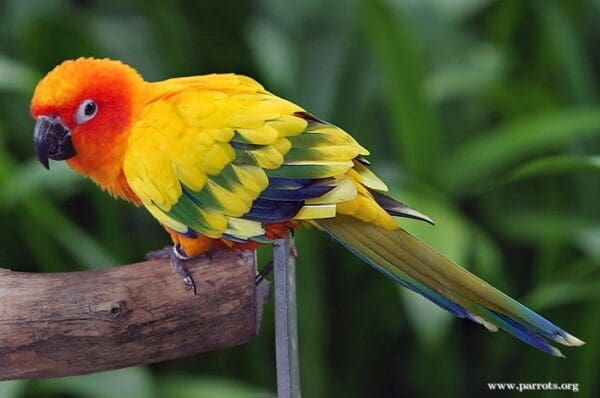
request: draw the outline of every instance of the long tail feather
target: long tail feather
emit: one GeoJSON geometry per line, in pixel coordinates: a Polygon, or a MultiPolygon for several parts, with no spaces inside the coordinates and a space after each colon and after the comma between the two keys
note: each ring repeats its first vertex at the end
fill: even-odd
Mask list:
{"type": "Polygon", "coordinates": [[[469,272],[439,254],[402,229],[388,231],[348,216],[338,215],[334,218],[318,220],[314,222],[367,263],[400,284],[420,294],[451,313],[471,320],[484,325],[488,330],[495,331],[498,327],[527,343],[545,352],[555,356],[563,356],[561,352],[548,342],[552,341],[567,346],[580,346],[583,342],[469,272]]]}

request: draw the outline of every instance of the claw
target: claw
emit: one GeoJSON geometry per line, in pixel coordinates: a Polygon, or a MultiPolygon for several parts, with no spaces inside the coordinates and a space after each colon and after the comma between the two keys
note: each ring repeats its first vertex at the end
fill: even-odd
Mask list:
{"type": "Polygon", "coordinates": [[[183,261],[186,261],[179,258],[173,257],[170,262],[171,265],[178,274],[182,277],[185,284],[187,288],[193,290],[194,295],[197,295],[197,288],[195,282],[193,278],[185,266],[183,261]]]}
{"type": "Polygon", "coordinates": [[[185,261],[191,259],[184,253],[179,245],[169,246],[162,249],[150,252],[145,255],[145,260],[152,260],[165,259],[169,260],[170,264],[177,273],[177,274],[181,276],[187,289],[193,290],[195,296],[197,293],[197,288],[194,280],[192,276],[185,266],[185,261]]]}
{"type": "Polygon", "coordinates": [[[180,245],[174,245],[172,249],[175,257],[180,260],[189,260],[190,258],[182,249],[180,245]]]}

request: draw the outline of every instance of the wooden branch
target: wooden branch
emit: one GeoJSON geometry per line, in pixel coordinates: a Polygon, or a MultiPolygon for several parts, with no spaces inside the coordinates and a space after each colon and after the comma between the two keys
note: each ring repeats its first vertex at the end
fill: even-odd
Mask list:
{"type": "Polygon", "coordinates": [[[151,363],[239,345],[252,339],[258,333],[263,306],[269,295],[269,284],[265,280],[255,288],[255,256],[253,252],[230,251],[217,253],[210,259],[205,258],[186,264],[197,285],[198,295],[186,289],[182,279],[164,259],[93,271],[49,274],[21,273],[0,269],[0,380],[23,378],[53,377],[89,373],[97,371],[151,363]]]}

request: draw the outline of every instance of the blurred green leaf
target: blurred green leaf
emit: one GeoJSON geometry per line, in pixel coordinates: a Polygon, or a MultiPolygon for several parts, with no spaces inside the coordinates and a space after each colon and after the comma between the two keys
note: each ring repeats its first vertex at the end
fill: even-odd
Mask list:
{"type": "Polygon", "coordinates": [[[581,45],[581,41],[578,36],[579,32],[571,23],[571,18],[566,11],[566,7],[559,2],[537,0],[532,3],[536,16],[540,19],[544,35],[547,39],[543,43],[550,48],[549,56],[551,62],[559,62],[564,67],[561,81],[568,84],[570,95],[577,103],[588,103],[593,101],[596,96],[593,71],[589,64],[589,59],[586,51],[581,45]]]}
{"type": "Polygon", "coordinates": [[[457,196],[465,196],[482,185],[488,185],[497,174],[514,162],[547,150],[559,148],[583,138],[600,136],[600,108],[586,108],[584,109],[562,110],[551,112],[545,112],[520,119],[479,135],[464,144],[446,159],[444,168],[440,170],[441,180],[448,191],[457,196]]]}
{"type": "Polygon", "coordinates": [[[580,230],[576,236],[579,247],[589,254],[592,258],[600,259],[600,222],[596,221],[596,223],[585,227],[580,230]]]}
{"type": "Polygon", "coordinates": [[[327,316],[327,302],[326,297],[327,285],[323,270],[327,267],[327,261],[319,255],[322,251],[320,240],[322,232],[315,230],[304,230],[294,236],[299,255],[297,263],[298,269],[297,274],[297,300],[303,304],[297,308],[298,315],[299,341],[303,342],[299,346],[299,355],[303,363],[311,363],[311,367],[301,367],[301,377],[303,396],[328,396],[327,388],[331,374],[327,362],[328,336],[330,332],[327,316]]]}
{"type": "Polygon", "coordinates": [[[476,226],[473,226],[474,233],[472,237],[472,252],[471,254],[473,263],[470,271],[502,291],[509,293],[510,287],[505,272],[502,261],[502,254],[497,244],[487,232],[476,226]]]}
{"type": "Polygon", "coordinates": [[[449,330],[453,316],[441,308],[420,295],[414,292],[404,288],[398,287],[402,299],[402,303],[408,317],[410,324],[414,330],[414,335],[420,342],[422,346],[428,349],[438,347],[442,344],[449,330]]]}
{"type": "Polygon", "coordinates": [[[240,382],[220,378],[202,377],[187,377],[180,376],[160,378],[158,385],[158,396],[162,397],[177,398],[262,398],[273,397],[275,394],[260,388],[250,386],[240,382]]]}
{"type": "Polygon", "coordinates": [[[161,395],[157,395],[155,391],[151,373],[145,367],[133,367],[124,369],[106,372],[95,373],[90,375],[59,378],[33,381],[34,391],[39,391],[40,395],[45,394],[66,394],[73,396],[91,398],[145,398],[162,397],[161,395]]]}
{"type": "Polygon", "coordinates": [[[264,77],[270,81],[274,88],[287,92],[291,92],[298,87],[288,77],[296,75],[295,70],[297,63],[296,56],[297,52],[293,40],[286,35],[286,33],[264,18],[260,18],[253,21],[248,29],[249,41],[255,60],[260,68],[264,72],[264,77]]]}
{"type": "Polygon", "coordinates": [[[30,198],[24,205],[38,228],[41,228],[47,234],[51,236],[63,246],[79,263],[87,268],[100,268],[114,265],[118,265],[118,261],[109,253],[87,232],[82,229],[67,218],[49,202],[44,201],[38,198],[30,198]]]}
{"type": "Polygon", "coordinates": [[[26,387],[27,381],[23,380],[15,380],[13,381],[0,381],[0,397],[5,398],[17,398],[21,396],[26,387]]]}
{"type": "Polygon", "coordinates": [[[426,96],[434,102],[441,102],[474,95],[484,95],[494,84],[499,84],[506,71],[506,61],[500,51],[488,44],[484,44],[472,49],[465,56],[452,63],[442,65],[441,68],[429,75],[424,85],[426,96]]]}
{"type": "Polygon", "coordinates": [[[595,301],[600,300],[600,279],[587,281],[576,281],[568,280],[561,282],[548,282],[536,288],[525,297],[523,301],[533,308],[539,311],[561,306],[566,305],[580,303],[586,301],[595,301]]]}
{"type": "MultiPolygon", "coordinates": [[[[433,10],[439,17],[456,24],[459,24],[469,17],[471,17],[481,11],[494,0],[421,0],[416,3],[433,10]]],[[[408,2],[404,0],[394,0],[401,5],[406,6],[408,2]]],[[[387,0],[392,2],[393,0],[387,0]]]]}
{"type": "Polygon", "coordinates": [[[555,242],[567,242],[584,251],[591,257],[600,258],[600,223],[598,219],[590,219],[581,216],[576,213],[573,214],[559,211],[549,211],[531,210],[529,211],[499,211],[495,214],[490,216],[494,223],[505,236],[513,240],[532,243],[555,242]]]}
{"type": "MultiPolygon", "coordinates": [[[[24,209],[32,225],[42,230],[49,236],[53,237],[82,264],[90,268],[105,266],[116,265],[117,261],[91,236],[64,216],[51,202],[34,195],[24,197],[20,205],[24,209]]],[[[26,171],[28,167],[22,169],[15,165],[14,161],[0,142],[0,181],[2,188],[0,188],[0,198],[9,201],[9,191],[4,192],[4,185],[18,184],[20,182],[10,182],[14,174],[23,175],[29,183],[25,182],[23,188],[29,186],[31,190],[31,180],[36,180],[37,171],[26,171]]]]}
{"type": "Polygon", "coordinates": [[[570,214],[565,212],[559,211],[530,210],[526,211],[514,211],[498,210],[496,213],[490,216],[496,226],[507,236],[513,239],[538,242],[542,241],[565,240],[576,241],[581,233],[594,226],[594,221],[581,216],[577,214],[570,214]]]}
{"type": "Polygon", "coordinates": [[[436,111],[426,99],[424,94],[425,70],[425,61],[421,45],[422,38],[416,35],[412,29],[412,20],[399,9],[395,11],[382,0],[362,1],[362,16],[374,54],[378,60],[381,67],[380,78],[388,98],[388,106],[394,129],[392,137],[395,143],[395,154],[401,157],[408,170],[417,177],[432,178],[441,154],[441,134],[436,111]]]}
{"type": "Polygon", "coordinates": [[[565,155],[546,157],[533,160],[520,166],[506,177],[506,182],[541,176],[563,174],[572,174],[582,172],[600,172],[600,156],[587,156],[565,155]]]}
{"type": "Polygon", "coordinates": [[[47,192],[64,196],[73,194],[77,186],[83,179],[78,175],[63,162],[53,162],[51,166],[51,174],[38,163],[37,159],[31,159],[18,167],[13,174],[4,182],[0,188],[0,206],[4,206],[11,207],[21,202],[30,196],[42,193],[46,194],[47,192]]]}
{"type": "Polygon", "coordinates": [[[1,55],[0,56],[0,90],[7,90],[16,91],[27,95],[31,94],[32,89],[40,78],[40,74],[24,64],[14,61],[1,55]]]}

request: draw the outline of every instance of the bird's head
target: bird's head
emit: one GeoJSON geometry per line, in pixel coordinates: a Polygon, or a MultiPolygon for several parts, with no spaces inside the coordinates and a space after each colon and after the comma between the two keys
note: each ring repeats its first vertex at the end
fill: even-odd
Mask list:
{"type": "Polygon", "coordinates": [[[31,112],[36,121],[34,132],[35,149],[39,160],[45,167],[49,169],[49,159],[68,161],[69,165],[81,173],[92,178],[100,185],[110,189],[113,182],[119,176],[127,144],[127,138],[132,125],[140,111],[144,85],[142,77],[132,68],[118,61],[103,59],[80,58],[63,62],[50,72],[41,80],[36,88],[31,104],[31,112]]]}

